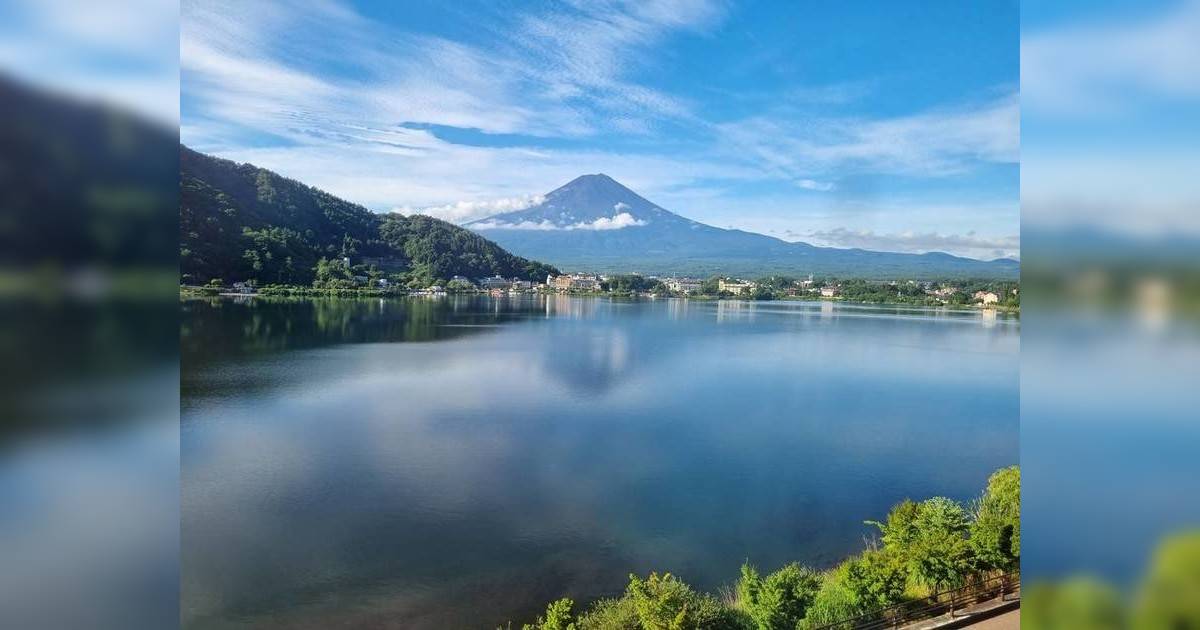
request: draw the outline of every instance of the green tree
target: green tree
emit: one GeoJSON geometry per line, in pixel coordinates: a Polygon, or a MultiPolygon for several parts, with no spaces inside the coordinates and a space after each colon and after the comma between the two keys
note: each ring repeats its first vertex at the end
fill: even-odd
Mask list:
{"type": "Polygon", "coordinates": [[[921,502],[915,523],[917,531],[916,537],[906,555],[910,575],[919,582],[932,588],[948,588],[960,585],[974,571],[974,556],[966,536],[969,529],[968,513],[960,504],[944,497],[935,497],[921,502]]]}
{"type": "Polygon", "coordinates": [[[353,286],[353,279],[349,267],[343,259],[338,258],[332,259],[320,258],[314,267],[314,278],[313,286],[320,288],[347,288],[353,286]]]}
{"type": "Polygon", "coordinates": [[[793,562],[762,579],[754,567],[744,563],[736,588],[739,605],[750,617],[758,630],[790,630],[795,628],[813,601],[821,585],[821,574],[793,562]]]}
{"type": "Polygon", "coordinates": [[[698,292],[699,294],[713,296],[719,295],[719,285],[720,277],[712,277],[703,281],[698,292]]]}
{"type": "Polygon", "coordinates": [[[1020,470],[1016,465],[996,471],[990,476],[986,490],[976,504],[975,516],[971,526],[971,546],[982,567],[1003,570],[1008,570],[1018,566],[1020,555],[1020,470]]]}
{"type": "Polygon", "coordinates": [[[906,559],[918,536],[917,520],[920,512],[920,504],[908,499],[904,500],[892,507],[885,522],[867,521],[867,524],[875,525],[881,530],[883,546],[897,557],[906,559]]]}
{"type": "Polygon", "coordinates": [[[448,292],[465,292],[475,290],[475,285],[468,281],[459,279],[455,279],[448,282],[445,287],[448,292]]]}
{"type": "Polygon", "coordinates": [[[771,287],[759,284],[746,293],[746,298],[752,300],[770,300],[775,298],[775,295],[771,287]]]}

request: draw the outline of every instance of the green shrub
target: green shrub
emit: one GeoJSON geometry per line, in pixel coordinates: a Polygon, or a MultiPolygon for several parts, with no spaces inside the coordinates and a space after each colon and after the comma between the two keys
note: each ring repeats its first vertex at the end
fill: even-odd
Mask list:
{"type": "Polygon", "coordinates": [[[631,574],[626,596],[633,600],[634,607],[644,630],[741,630],[744,626],[736,613],[710,595],[698,593],[669,572],[662,575],[652,572],[645,581],[631,574]]]}
{"type": "Polygon", "coordinates": [[[623,597],[618,599],[606,599],[597,601],[587,612],[579,616],[577,623],[578,630],[641,630],[642,626],[633,599],[629,597],[623,597]]]}
{"type": "MultiPolygon", "coordinates": [[[[529,630],[694,630],[819,628],[900,604],[928,589],[937,590],[958,586],[979,575],[981,569],[1016,568],[1019,563],[1020,470],[1015,466],[994,472],[972,518],[959,503],[940,496],[918,503],[906,499],[892,508],[884,522],[866,521],[882,531],[883,548],[852,557],[824,576],[794,563],[764,577],[749,565],[743,565],[732,607],[709,595],[698,593],[672,574],[652,573],[644,580],[632,574],[624,597],[596,602],[587,612],[572,620],[570,599],[554,602],[529,630]]],[[[1162,569],[1171,576],[1143,597],[1147,602],[1158,592],[1200,591],[1200,578],[1192,581],[1181,571],[1162,569]]],[[[1199,612],[1183,608],[1162,613],[1162,619],[1178,620],[1199,612]]],[[[1192,540],[1186,550],[1190,557],[1200,557],[1200,542],[1192,540]]],[[[1143,619],[1159,619],[1147,612],[1143,619]]],[[[1148,622],[1145,627],[1166,627],[1148,622]]]]}
{"type": "Polygon", "coordinates": [[[809,607],[801,627],[808,629],[817,628],[853,617],[858,613],[858,604],[854,594],[847,584],[847,575],[846,564],[825,575],[820,589],[816,593],[813,603],[809,607]]]}
{"type": "Polygon", "coordinates": [[[758,630],[793,630],[804,616],[821,586],[821,577],[817,572],[794,563],[788,565],[769,575],[765,579],[760,577],[756,569],[748,564],[742,565],[742,574],[736,588],[738,604],[749,616],[758,630]]]}
{"type": "Polygon", "coordinates": [[[1133,627],[1137,630],[1172,630],[1178,628],[1200,628],[1200,531],[1167,537],[1155,553],[1148,573],[1142,583],[1133,612],[1133,627]]]}
{"type": "Polygon", "coordinates": [[[1127,630],[1123,600],[1119,593],[1111,586],[1086,578],[1074,578],[1059,584],[1039,584],[1031,587],[1023,594],[1021,606],[1021,627],[1029,630],[1127,630]]]}
{"type": "Polygon", "coordinates": [[[860,614],[896,605],[904,602],[908,573],[903,563],[893,554],[886,551],[867,550],[862,555],[844,562],[844,585],[854,596],[856,606],[860,614]]]}
{"type": "Polygon", "coordinates": [[[534,624],[524,624],[521,630],[577,630],[577,626],[573,622],[573,601],[568,598],[562,598],[549,604],[544,616],[539,616],[534,624]]]}
{"type": "Polygon", "coordinates": [[[904,602],[907,572],[902,562],[892,554],[886,551],[869,550],[861,555],[847,560],[825,576],[799,628],[817,628],[880,610],[904,602]]]}

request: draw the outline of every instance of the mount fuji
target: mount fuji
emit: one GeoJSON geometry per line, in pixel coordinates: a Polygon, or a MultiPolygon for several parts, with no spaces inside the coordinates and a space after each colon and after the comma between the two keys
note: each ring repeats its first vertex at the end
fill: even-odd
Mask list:
{"type": "Polygon", "coordinates": [[[1010,278],[1019,275],[1019,262],[1011,259],[984,261],[937,252],[914,254],[820,247],[740,230],[719,228],[694,221],[662,208],[604,174],[584,175],[545,195],[540,203],[525,209],[496,215],[464,224],[517,255],[544,261],[566,270],[660,274],[763,276],[773,274],[808,274],[874,278],[946,278],[955,277],[1010,278]]]}

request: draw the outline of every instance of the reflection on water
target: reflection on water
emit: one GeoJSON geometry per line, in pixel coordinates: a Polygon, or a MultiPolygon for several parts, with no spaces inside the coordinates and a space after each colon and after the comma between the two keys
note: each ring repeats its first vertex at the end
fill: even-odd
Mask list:
{"type": "Polygon", "coordinates": [[[1166,535],[1195,530],[1200,520],[1200,462],[1196,448],[1200,441],[1200,425],[1196,422],[1200,391],[1196,386],[1195,367],[1200,361],[1200,331],[1194,321],[1180,319],[1162,330],[1147,331],[1134,319],[1112,311],[1054,313],[1042,304],[1032,321],[1022,358],[1022,378],[1023,572],[1034,579],[1059,579],[1078,574],[1093,576],[1126,589],[1136,585],[1155,549],[1166,535]]]}
{"type": "Polygon", "coordinates": [[[0,628],[159,628],[177,623],[179,583],[178,474],[177,320],[175,300],[138,299],[86,299],[54,293],[53,285],[38,299],[0,295],[0,343],[6,359],[0,371],[0,555],[5,565],[0,574],[0,628]]]}
{"type": "Polygon", "coordinates": [[[183,621],[187,627],[328,627],[332,625],[489,628],[508,618],[529,617],[544,601],[566,595],[583,601],[621,590],[630,571],[672,570],[705,589],[729,581],[744,558],[770,567],[791,559],[826,566],[861,545],[862,521],[908,495],[970,498],[994,468],[1017,462],[1017,322],[1000,314],[989,329],[979,314],[806,303],[639,301],[529,296],[430,300],[189,302],[184,313],[182,400],[183,621]]]}

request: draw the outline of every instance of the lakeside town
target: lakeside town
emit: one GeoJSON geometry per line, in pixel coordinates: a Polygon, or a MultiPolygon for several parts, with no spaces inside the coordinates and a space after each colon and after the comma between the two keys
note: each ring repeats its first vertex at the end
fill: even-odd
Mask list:
{"type": "Polygon", "coordinates": [[[180,287],[184,295],[344,296],[348,297],[421,296],[441,296],[455,294],[485,294],[496,296],[531,294],[557,294],[626,297],[759,300],[840,300],[853,302],[910,304],[928,306],[980,307],[1019,310],[1020,298],[1019,281],[1013,280],[961,279],[936,281],[909,279],[887,280],[806,276],[802,278],[781,275],[752,279],[728,276],[698,277],[643,275],[638,273],[610,274],[578,272],[547,275],[542,281],[496,275],[488,277],[473,278],[457,275],[414,288],[412,280],[399,275],[385,276],[372,265],[351,266],[349,258],[336,261],[347,272],[336,278],[321,272],[311,287],[271,284],[261,285],[253,280],[239,281],[227,286],[217,279],[205,285],[180,287]]]}

